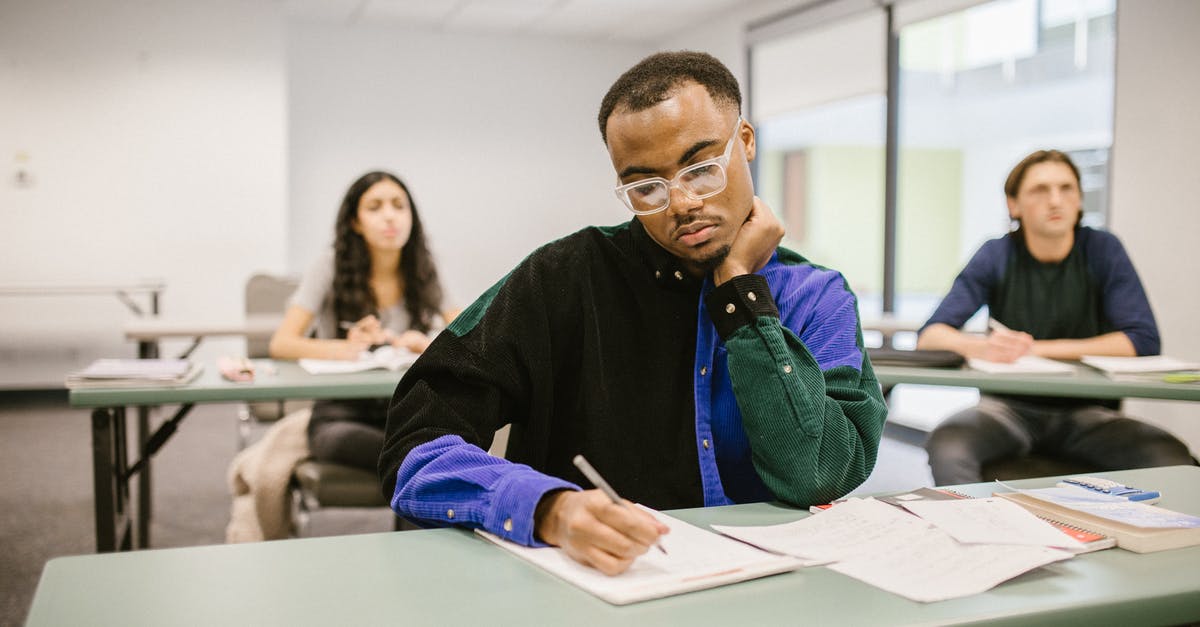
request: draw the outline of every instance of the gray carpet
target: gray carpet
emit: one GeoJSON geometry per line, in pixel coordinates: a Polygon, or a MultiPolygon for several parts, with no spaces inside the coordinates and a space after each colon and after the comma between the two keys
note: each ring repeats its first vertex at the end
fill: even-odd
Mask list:
{"type": "MultiPolygon", "coordinates": [[[[0,625],[23,624],[45,562],[53,557],[91,553],[95,551],[89,412],[68,408],[65,393],[5,393],[0,393],[0,474],[5,486],[0,491],[0,625]]],[[[236,451],[236,410],[234,405],[207,405],[195,407],[154,461],[154,515],[150,538],[154,548],[191,546],[223,542],[230,502],[225,483],[225,470],[236,451]]],[[[304,535],[327,535],[390,530],[393,518],[386,509],[371,510],[328,510],[316,513],[304,535]]]]}

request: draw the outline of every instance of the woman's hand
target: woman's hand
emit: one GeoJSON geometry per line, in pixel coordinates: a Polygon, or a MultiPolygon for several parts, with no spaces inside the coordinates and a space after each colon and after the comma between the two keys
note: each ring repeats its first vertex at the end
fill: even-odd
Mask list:
{"type": "Polygon", "coordinates": [[[390,343],[393,347],[406,349],[415,353],[420,353],[424,352],[431,342],[431,338],[425,334],[414,330],[407,330],[399,335],[391,337],[390,343]]]}

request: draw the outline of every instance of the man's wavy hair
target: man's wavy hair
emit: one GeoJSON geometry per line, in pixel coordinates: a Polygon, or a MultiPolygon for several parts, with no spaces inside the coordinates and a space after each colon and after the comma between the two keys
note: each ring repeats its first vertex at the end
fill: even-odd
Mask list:
{"type": "Polygon", "coordinates": [[[621,75],[611,87],[602,101],[598,117],[599,129],[603,140],[607,144],[606,124],[614,111],[619,108],[634,112],[650,108],[667,99],[684,83],[693,82],[704,86],[717,106],[734,108],[741,114],[741,93],[736,79],[724,64],[709,54],[695,51],[658,52],[647,57],[621,75]]]}
{"type": "MultiPolygon", "coordinates": [[[[436,315],[440,315],[443,294],[432,255],[429,251],[416,203],[406,185],[395,175],[381,171],[373,171],[362,176],[351,184],[343,199],[336,219],[335,234],[335,264],[332,288],[334,311],[339,321],[357,321],[369,314],[380,315],[377,299],[369,283],[371,272],[371,259],[365,239],[353,229],[361,198],[370,187],[383,180],[389,180],[399,185],[408,198],[411,209],[412,225],[409,237],[401,252],[398,270],[403,282],[403,305],[409,314],[411,328],[424,332],[430,331],[436,315]]],[[[339,337],[347,331],[339,329],[339,337]]]]}

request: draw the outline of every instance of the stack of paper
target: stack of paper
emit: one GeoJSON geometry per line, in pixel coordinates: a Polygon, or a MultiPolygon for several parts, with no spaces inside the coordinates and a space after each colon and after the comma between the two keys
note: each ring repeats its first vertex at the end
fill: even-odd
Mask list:
{"type": "Polygon", "coordinates": [[[1072,557],[1072,553],[1052,547],[1076,548],[1079,543],[1018,508],[1007,508],[989,499],[969,499],[922,503],[913,512],[932,520],[924,520],[878,500],[852,498],[816,515],[791,523],[761,527],[713,526],[717,531],[762,548],[807,559],[834,562],[827,568],[921,603],[939,601],[983,592],[1033,568],[1072,557]]]}
{"type": "Polygon", "coordinates": [[[186,359],[99,359],[84,369],[68,375],[65,382],[67,388],[100,387],[167,387],[183,385],[195,378],[201,370],[201,365],[186,359]]]}

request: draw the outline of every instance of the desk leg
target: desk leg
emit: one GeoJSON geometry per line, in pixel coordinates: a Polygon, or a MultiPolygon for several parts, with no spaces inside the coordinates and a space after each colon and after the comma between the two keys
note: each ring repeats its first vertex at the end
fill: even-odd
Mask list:
{"type": "MultiPolygon", "coordinates": [[[[152,481],[150,457],[147,453],[147,444],[150,432],[150,415],[152,407],[137,407],[137,444],[140,457],[145,463],[138,476],[137,523],[136,531],[138,548],[144,549],[150,547],[150,531],[152,515],[152,481]]],[[[159,354],[158,344],[154,341],[141,341],[138,350],[140,359],[157,358],[159,354]]],[[[155,299],[152,303],[152,311],[157,314],[157,303],[155,299]]]]}
{"type": "Polygon", "coordinates": [[[127,465],[124,408],[95,409],[92,414],[92,441],[94,484],[96,546],[98,553],[132,549],[132,537],[128,509],[129,485],[124,473],[127,465]]]}
{"type": "Polygon", "coordinates": [[[152,486],[150,457],[147,445],[151,428],[149,419],[151,408],[147,407],[137,407],[137,444],[141,460],[146,460],[144,466],[138,474],[137,523],[136,527],[137,547],[141,549],[150,548],[150,530],[152,514],[151,492],[152,486]]]}

